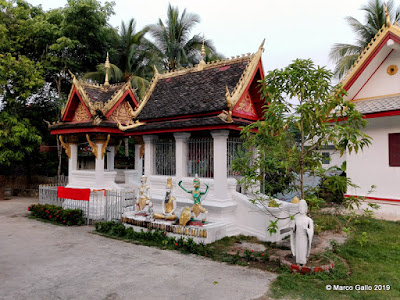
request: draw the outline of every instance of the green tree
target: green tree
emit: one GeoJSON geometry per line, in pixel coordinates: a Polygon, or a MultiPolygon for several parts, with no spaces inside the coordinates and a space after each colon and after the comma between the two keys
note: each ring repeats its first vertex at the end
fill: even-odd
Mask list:
{"type": "MultiPolygon", "coordinates": [[[[268,170],[280,176],[283,172],[292,183],[296,179],[290,173],[298,174],[299,185],[298,190],[301,198],[305,199],[304,176],[306,172],[312,173],[322,166],[322,157],[317,150],[329,145],[333,145],[342,152],[357,152],[370,144],[370,138],[361,131],[367,122],[355,108],[354,104],[344,100],[345,91],[339,86],[331,86],[331,81],[333,73],[323,67],[315,66],[311,60],[304,60],[298,59],[284,69],[279,69],[268,72],[261,85],[261,92],[267,104],[264,119],[244,128],[243,134],[259,154],[254,158],[253,167],[253,173],[262,174],[265,169],[257,172],[258,166],[267,166],[273,168],[268,170]],[[272,147],[264,146],[258,141],[264,141],[272,147]],[[296,131],[299,133],[300,140],[296,143],[296,131]],[[298,130],[295,131],[290,127],[294,125],[298,130]]],[[[263,176],[251,178],[254,183],[264,180],[263,176]]]]}
{"type": "MultiPolygon", "coordinates": [[[[367,46],[383,25],[386,25],[385,4],[382,0],[370,0],[367,4],[362,6],[361,10],[365,12],[365,22],[364,24],[353,17],[349,16],[345,18],[352,30],[356,35],[356,44],[350,44],[336,43],[332,48],[329,55],[331,61],[336,64],[334,72],[337,78],[341,78],[349,70],[363,50],[367,46]]],[[[389,0],[386,4],[388,9],[389,16],[392,23],[396,22],[400,20],[400,6],[396,8],[393,0],[389,0]]]]}
{"type": "MultiPolygon", "coordinates": [[[[111,82],[118,82],[125,81],[130,79],[133,87],[137,88],[140,97],[143,97],[149,82],[149,81],[153,74],[153,65],[157,63],[157,57],[155,53],[155,48],[153,44],[145,38],[145,35],[149,30],[148,26],[139,31],[136,31],[136,21],[132,18],[127,25],[123,22],[122,22],[116,50],[115,60],[115,64],[110,63],[109,78],[111,82]]],[[[103,84],[105,77],[105,72],[104,63],[96,65],[97,71],[87,73],[82,77],[85,79],[91,79],[103,84]]]]}
{"type": "MultiPolygon", "coordinates": [[[[154,38],[163,65],[166,70],[171,71],[181,67],[193,66],[200,61],[200,50],[204,40],[198,35],[191,36],[191,31],[200,21],[200,17],[195,14],[187,13],[186,8],[180,16],[179,9],[168,5],[167,18],[165,24],[160,18],[158,23],[150,26],[150,32],[154,38]]],[[[208,51],[210,57],[217,55],[213,46],[210,40],[205,40],[206,53],[208,51]]]]}

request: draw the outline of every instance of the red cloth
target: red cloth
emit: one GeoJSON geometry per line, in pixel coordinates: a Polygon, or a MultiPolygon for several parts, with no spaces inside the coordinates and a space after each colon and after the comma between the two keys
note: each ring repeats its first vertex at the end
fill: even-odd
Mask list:
{"type": "Polygon", "coordinates": [[[67,199],[78,200],[89,201],[90,195],[90,189],[86,189],[68,188],[60,186],[58,187],[57,196],[59,198],[63,198],[67,199]]]}

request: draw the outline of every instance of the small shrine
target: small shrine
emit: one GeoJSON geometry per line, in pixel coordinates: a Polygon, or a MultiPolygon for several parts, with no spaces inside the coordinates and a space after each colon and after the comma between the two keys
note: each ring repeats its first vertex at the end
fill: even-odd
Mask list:
{"type": "Polygon", "coordinates": [[[108,76],[109,61],[107,56],[105,84],[100,85],[79,80],[72,74],[73,84],[60,122],[50,125],[51,134],[58,135],[69,159],[68,188],[89,188],[93,190],[122,190],[129,187],[139,190],[135,211],[123,214],[123,222],[133,226],[166,228],[172,219],[172,209],[176,218],[186,212],[189,219],[184,225],[178,223],[172,227],[168,227],[172,233],[204,238],[209,242],[226,236],[239,234],[254,235],[264,240],[281,239],[270,236],[266,229],[269,223],[268,217],[258,211],[245,195],[238,192],[237,177],[231,167],[235,154],[241,143],[239,136],[242,127],[263,118],[263,104],[257,82],[264,77],[262,62],[263,42],[256,53],[244,55],[205,64],[203,59],[195,66],[161,74],[155,67],[153,78],[143,99],[139,99],[129,82],[109,85],[108,76]],[[135,138],[135,170],[114,170],[114,156],[124,138],[135,138]],[[88,142],[94,158],[93,169],[78,168],[78,144],[88,142]],[[118,174],[122,174],[126,182],[116,184],[115,179],[118,174]],[[165,206],[170,199],[165,193],[173,191],[173,203],[165,206]],[[206,214],[206,219],[197,220],[197,216],[206,214]],[[201,199],[195,197],[193,193],[203,193],[201,199]],[[193,212],[196,217],[195,221],[190,221],[193,212]],[[196,188],[196,179],[200,185],[196,188]]]}

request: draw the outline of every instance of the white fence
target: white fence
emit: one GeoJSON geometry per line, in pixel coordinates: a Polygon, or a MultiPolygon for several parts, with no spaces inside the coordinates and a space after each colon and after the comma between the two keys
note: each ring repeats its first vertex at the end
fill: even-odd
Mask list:
{"type": "Polygon", "coordinates": [[[127,211],[133,211],[136,198],[136,194],[134,190],[118,190],[120,191],[109,190],[91,191],[89,201],[65,199],[57,197],[57,185],[39,185],[39,204],[50,204],[60,206],[66,209],[81,209],[89,225],[94,221],[121,221],[122,214],[127,211]]]}

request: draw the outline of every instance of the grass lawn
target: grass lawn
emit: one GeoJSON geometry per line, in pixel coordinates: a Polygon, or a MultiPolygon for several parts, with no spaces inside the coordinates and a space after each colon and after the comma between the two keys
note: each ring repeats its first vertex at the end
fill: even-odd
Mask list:
{"type": "Polygon", "coordinates": [[[326,254],[333,257],[338,256],[347,261],[351,274],[348,274],[348,270],[342,261],[336,257],[335,261],[338,268],[331,274],[302,275],[285,272],[272,284],[270,296],[274,298],[313,299],[400,299],[400,222],[394,222],[360,218],[352,223],[353,233],[344,245],[335,247],[334,252],[326,254]],[[354,290],[348,291],[333,290],[335,285],[344,286],[351,286],[354,290]],[[356,284],[362,287],[370,286],[373,290],[363,291],[356,291],[356,284]],[[331,286],[332,290],[326,289],[327,284],[331,286]]]}

